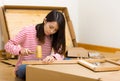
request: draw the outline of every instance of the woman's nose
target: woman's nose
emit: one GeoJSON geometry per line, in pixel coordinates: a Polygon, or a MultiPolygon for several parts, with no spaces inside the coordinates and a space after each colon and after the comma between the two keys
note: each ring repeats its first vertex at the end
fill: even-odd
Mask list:
{"type": "Polygon", "coordinates": [[[54,30],[49,31],[52,33],[54,33],[54,30]]]}
{"type": "Polygon", "coordinates": [[[49,31],[52,33],[53,31],[54,30],[49,31]]]}

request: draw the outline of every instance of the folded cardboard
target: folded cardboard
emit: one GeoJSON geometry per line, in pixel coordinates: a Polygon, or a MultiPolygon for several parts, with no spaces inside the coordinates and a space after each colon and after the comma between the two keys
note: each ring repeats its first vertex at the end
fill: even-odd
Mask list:
{"type": "Polygon", "coordinates": [[[68,51],[68,55],[66,56],[71,57],[87,57],[88,59],[88,50],[85,49],[80,47],[71,47],[73,48],[69,48],[68,51]]]}
{"type": "Polygon", "coordinates": [[[56,65],[27,65],[26,72],[26,81],[120,81],[119,74],[120,76],[120,71],[106,72],[95,72],[83,67],[84,66],[82,66],[78,64],[65,64],[59,65],[60,64],[56,65]]]}
{"type": "Polygon", "coordinates": [[[120,70],[120,65],[116,64],[118,63],[112,62],[110,60],[106,59],[87,59],[85,60],[79,60],[78,63],[96,72],[110,71],[116,71],[120,70]]]}
{"type": "MultiPolygon", "coordinates": [[[[76,47],[77,46],[76,39],[75,35],[74,30],[71,19],[70,19],[68,11],[66,7],[45,6],[27,6],[23,5],[25,6],[11,5],[3,5],[5,6],[1,6],[0,9],[0,25],[2,29],[4,39],[4,43],[8,42],[8,40],[14,37],[23,27],[31,25],[35,25],[43,22],[43,21],[45,17],[50,11],[55,9],[60,11],[64,14],[66,22],[66,30],[65,28],[66,36],[66,44],[67,48],[66,46],[67,49],[72,47],[76,47]],[[23,20],[24,17],[24,22],[23,20]]],[[[9,54],[8,57],[9,59],[9,54]]]]}
{"type": "MultiPolygon", "coordinates": [[[[57,60],[52,63],[50,64],[74,64],[78,63],[78,60],[65,60],[57,61],[57,60]]],[[[22,64],[33,65],[45,65],[41,60],[35,61],[37,60],[33,61],[22,61],[22,64]]]]}

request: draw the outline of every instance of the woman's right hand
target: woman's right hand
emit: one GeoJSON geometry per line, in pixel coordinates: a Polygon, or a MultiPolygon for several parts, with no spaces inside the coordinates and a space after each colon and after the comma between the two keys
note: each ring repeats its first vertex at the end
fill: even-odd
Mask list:
{"type": "Polygon", "coordinates": [[[25,56],[29,56],[27,55],[32,54],[32,51],[26,48],[22,48],[20,51],[20,55],[25,56]]]}

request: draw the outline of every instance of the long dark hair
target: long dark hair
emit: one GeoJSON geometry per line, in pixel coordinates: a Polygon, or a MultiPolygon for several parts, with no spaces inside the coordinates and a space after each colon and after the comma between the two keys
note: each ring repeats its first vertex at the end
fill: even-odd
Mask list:
{"type": "MultiPolygon", "coordinates": [[[[48,14],[46,17],[47,20],[45,21],[50,22],[56,21],[58,24],[59,29],[58,30],[56,33],[51,36],[52,40],[52,47],[56,53],[63,54],[65,53],[66,46],[65,33],[65,19],[63,13],[57,11],[57,10],[53,10],[49,13],[48,14]]],[[[36,35],[40,42],[43,43],[44,43],[45,38],[44,27],[44,22],[40,24],[37,24],[36,26],[37,34],[36,35]]]]}

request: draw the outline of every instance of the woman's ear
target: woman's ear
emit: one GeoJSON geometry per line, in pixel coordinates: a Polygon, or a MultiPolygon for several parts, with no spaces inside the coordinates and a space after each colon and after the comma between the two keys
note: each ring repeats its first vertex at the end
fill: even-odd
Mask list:
{"type": "Polygon", "coordinates": [[[47,22],[47,18],[44,18],[44,24],[48,23],[47,22]]]}

